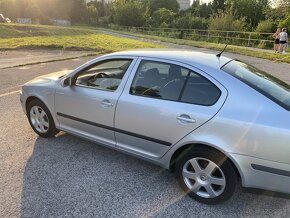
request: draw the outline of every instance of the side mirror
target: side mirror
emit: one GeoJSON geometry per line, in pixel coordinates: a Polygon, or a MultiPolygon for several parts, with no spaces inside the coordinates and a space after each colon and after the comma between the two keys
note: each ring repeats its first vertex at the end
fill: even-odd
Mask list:
{"type": "Polygon", "coordinates": [[[65,87],[71,86],[71,77],[68,77],[63,80],[62,81],[62,86],[65,87]]]}

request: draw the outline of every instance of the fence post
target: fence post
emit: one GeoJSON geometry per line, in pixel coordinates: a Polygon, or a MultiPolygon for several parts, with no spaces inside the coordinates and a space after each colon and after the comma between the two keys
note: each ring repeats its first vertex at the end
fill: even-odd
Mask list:
{"type": "Polygon", "coordinates": [[[226,42],[228,42],[229,32],[227,30],[226,42]]]}
{"type": "Polygon", "coordinates": [[[248,43],[248,47],[250,47],[251,35],[251,33],[249,33],[248,43]]]}
{"type": "Polygon", "coordinates": [[[181,29],[179,38],[182,39],[183,39],[184,35],[184,31],[182,30],[181,29]]]}
{"type": "Polygon", "coordinates": [[[208,41],[210,38],[210,34],[209,30],[207,30],[208,34],[207,38],[208,36],[208,41]]]}

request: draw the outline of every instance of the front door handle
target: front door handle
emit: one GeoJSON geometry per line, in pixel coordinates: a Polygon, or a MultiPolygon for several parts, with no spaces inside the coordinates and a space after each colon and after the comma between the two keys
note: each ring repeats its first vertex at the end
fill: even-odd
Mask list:
{"type": "Polygon", "coordinates": [[[196,120],[191,118],[189,115],[183,114],[179,116],[178,115],[177,120],[178,120],[182,123],[184,124],[191,123],[196,123],[196,120]]]}
{"type": "Polygon", "coordinates": [[[111,101],[105,99],[105,101],[104,99],[101,103],[102,106],[106,108],[113,107],[114,105],[114,104],[110,102],[111,101]]]}

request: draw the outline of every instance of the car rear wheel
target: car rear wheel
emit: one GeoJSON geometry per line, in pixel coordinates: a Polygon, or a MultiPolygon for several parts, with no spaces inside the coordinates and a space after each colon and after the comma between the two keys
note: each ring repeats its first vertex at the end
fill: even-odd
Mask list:
{"type": "Polygon", "coordinates": [[[231,162],[223,155],[216,151],[208,149],[196,149],[182,154],[180,159],[177,161],[175,174],[183,190],[192,198],[202,203],[209,204],[217,204],[227,200],[233,195],[236,189],[237,185],[237,175],[235,170],[231,162]]]}
{"type": "Polygon", "coordinates": [[[46,106],[40,100],[36,99],[30,102],[27,107],[27,114],[29,122],[33,130],[40,136],[46,138],[55,136],[59,131],[56,129],[53,118],[52,118],[51,114],[46,106]]]}

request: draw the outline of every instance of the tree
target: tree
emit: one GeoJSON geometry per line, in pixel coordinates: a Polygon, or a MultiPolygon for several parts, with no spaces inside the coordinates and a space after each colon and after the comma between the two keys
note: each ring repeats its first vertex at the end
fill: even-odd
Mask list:
{"type": "Polygon", "coordinates": [[[290,15],[288,15],[285,19],[281,20],[279,24],[279,27],[283,28],[287,28],[289,31],[290,27],[290,15]]]}
{"type": "Polygon", "coordinates": [[[290,7],[290,0],[272,0],[273,5],[277,7],[290,7]]]}
{"type": "Polygon", "coordinates": [[[240,18],[245,17],[247,23],[249,23],[251,27],[255,28],[258,24],[260,21],[265,20],[265,12],[269,6],[269,1],[267,0],[227,0],[226,4],[228,10],[233,10],[235,13],[236,18],[240,18]]]}
{"type": "Polygon", "coordinates": [[[71,5],[70,18],[73,23],[80,23],[84,22],[87,18],[87,13],[86,8],[87,10],[86,4],[86,0],[62,0],[65,1],[70,1],[71,3],[71,5]]]}
{"type": "Polygon", "coordinates": [[[219,11],[224,11],[226,7],[225,0],[213,0],[211,5],[213,13],[217,13],[219,11]]]}
{"type": "Polygon", "coordinates": [[[190,12],[192,16],[196,17],[209,18],[212,14],[212,5],[211,3],[207,4],[205,3],[201,4],[199,0],[194,0],[192,4],[190,10],[189,8],[189,12],[190,12]]]}
{"type": "Polygon", "coordinates": [[[179,2],[178,4],[177,0],[145,0],[143,1],[144,6],[148,8],[150,16],[152,16],[154,12],[161,8],[165,8],[174,12],[177,13],[179,9],[179,2]]]}
{"type": "Polygon", "coordinates": [[[4,14],[4,16],[14,20],[15,19],[20,16],[20,9],[17,1],[15,0],[0,0],[0,13],[4,14]]]}
{"type": "Polygon", "coordinates": [[[164,8],[161,8],[159,9],[153,13],[152,19],[153,23],[153,26],[157,27],[161,27],[160,26],[162,23],[163,27],[169,27],[169,23],[170,25],[173,21],[176,14],[172,11],[168,9],[164,8]]]}
{"type": "Polygon", "coordinates": [[[113,4],[113,16],[114,20],[118,25],[129,26],[143,26],[145,23],[145,14],[143,6],[140,2],[127,0],[116,0],[113,4]]]}
{"type": "Polygon", "coordinates": [[[87,6],[88,20],[89,23],[92,24],[96,24],[98,23],[99,13],[96,7],[92,4],[91,4],[87,6]]]}

